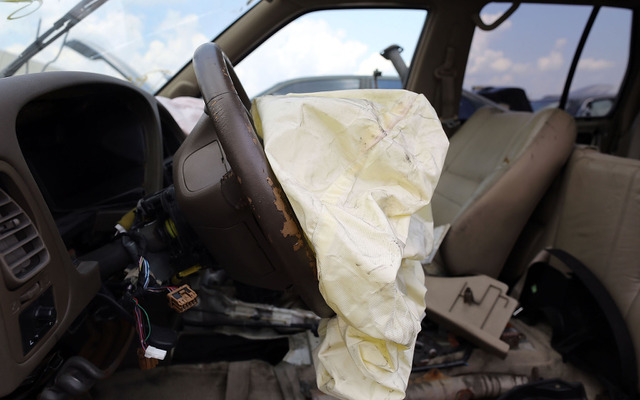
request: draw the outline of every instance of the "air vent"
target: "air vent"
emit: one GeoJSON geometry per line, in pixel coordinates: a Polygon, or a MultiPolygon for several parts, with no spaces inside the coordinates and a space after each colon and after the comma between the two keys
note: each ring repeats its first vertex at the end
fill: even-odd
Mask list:
{"type": "Polygon", "coordinates": [[[27,215],[5,192],[0,189],[0,266],[3,271],[7,287],[11,289],[15,289],[25,282],[49,262],[49,255],[35,227],[27,215]]]}

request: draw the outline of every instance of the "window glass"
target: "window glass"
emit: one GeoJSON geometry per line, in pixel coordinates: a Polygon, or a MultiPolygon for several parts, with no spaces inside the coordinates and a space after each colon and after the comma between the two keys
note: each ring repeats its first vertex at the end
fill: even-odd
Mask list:
{"type": "MultiPolygon", "coordinates": [[[[592,8],[588,6],[537,4],[522,4],[513,15],[495,30],[485,32],[476,27],[463,84],[465,89],[476,91],[489,87],[518,87],[524,90],[534,110],[557,105],[565,83],[574,54],[592,8]]],[[[630,11],[604,7],[600,12],[581,58],[572,87],[572,93],[578,93],[585,88],[608,87],[615,96],[626,69],[630,31],[630,11]]],[[[480,12],[482,20],[489,23],[499,18],[504,10],[504,6],[491,3],[480,12]]],[[[599,101],[595,106],[600,110],[607,104],[599,101]]],[[[567,110],[576,114],[578,109],[567,110]]]]}
{"type": "Polygon", "coordinates": [[[321,91],[359,89],[360,87],[360,79],[353,77],[320,77],[318,78],[301,78],[283,82],[268,89],[266,94],[281,95],[291,93],[305,93],[321,91]]]}
{"type": "MultiPolygon", "coordinates": [[[[356,78],[359,82],[357,87],[375,87],[373,80],[374,71],[379,70],[384,78],[398,75],[391,62],[381,57],[380,52],[392,44],[397,44],[403,48],[402,57],[408,65],[412,57],[427,14],[425,10],[375,9],[357,9],[355,10],[342,10],[320,11],[304,15],[291,23],[276,33],[235,67],[238,76],[250,97],[263,93],[272,93],[279,83],[299,78],[324,77],[336,77],[336,83],[329,80],[316,80],[307,82],[314,91],[323,90],[333,90],[336,86],[341,88],[348,83],[350,89],[356,78]],[[316,83],[323,83],[320,87],[316,83]]],[[[388,86],[386,80],[383,85],[388,86]]]]}
{"type": "MultiPolygon", "coordinates": [[[[0,0],[0,76],[62,70],[101,73],[128,80],[145,90],[153,93],[163,85],[193,57],[194,50],[200,45],[213,39],[258,2],[251,0],[192,0],[188,1],[128,0],[112,0],[105,2],[85,1],[83,5],[94,11],[79,21],[74,17],[67,18],[70,11],[79,4],[78,0],[0,0]],[[59,26],[51,31],[61,35],[49,45],[31,53],[29,45],[38,37],[54,27],[59,26]],[[62,34],[62,27],[70,28],[66,34],[62,34]],[[66,22],[56,22],[64,17],[66,22]]],[[[40,41],[48,43],[56,35],[52,35],[40,41]]]]}
{"type": "Polygon", "coordinates": [[[567,111],[579,117],[595,117],[607,115],[614,103],[615,98],[619,90],[627,68],[630,46],[630,35],[632,15],[631,10],[603,7],[599,12],[581,55],[571,87],[568,101],[566,107],[567,111]]]}
{"type": "Polygon", "coordinates": [[[399,78],[396,77],[395,79],[385,78],[379,78],[377,81],[377,88],[384,89],[400,89],[402,88],[402,84],[399,78]]]}

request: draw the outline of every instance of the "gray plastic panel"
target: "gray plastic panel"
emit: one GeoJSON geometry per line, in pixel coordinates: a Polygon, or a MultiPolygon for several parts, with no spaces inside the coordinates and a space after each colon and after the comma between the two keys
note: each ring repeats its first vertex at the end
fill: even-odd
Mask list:
{"type": "MultiPolygon", "coordinates": [[[[0,397],[9,394],[35,369],[78,315],[95,295],[100,287],[98,263],[83,262],[75,266],[71,260],[44,199],[21,152],[16,133],[16,121],[18,115],[25,105],[36,100],[51,101],[80,94],[98,99],[108,95],[115,102],[128,102],[145,127],[146,151],[144,185],[146,192],[159,190],[162,182],[162,143],[158,113],[154,98],[131,85],[117,79],[93,74],[64,72],[48,72],[0,79],[0,174],[0,184],[29,217],[40,234],[43,243],[50,255],[50,262],[18,287],[7,288],[7,284],[0,273],[0,328],[0,397]],[[55,323],[24,354],[23,349],[19,315],[45,293],[51,291],[56,311],[55,323]]],[[[110,110],[106,106],[104,113],[109,114],[110,110]]]]}

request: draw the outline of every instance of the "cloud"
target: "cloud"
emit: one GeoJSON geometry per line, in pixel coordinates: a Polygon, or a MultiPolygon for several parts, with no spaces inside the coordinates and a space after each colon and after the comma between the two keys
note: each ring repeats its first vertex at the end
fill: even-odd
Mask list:
{"type": "Polygon", "coordinates": [[[488,13],[484,12],[486,13],[481,13],[480,16],[481,21],[488,25],[492,24],[494,22],[504,14],[502,13],[488,13]]]}
{"type": "Polygon", "coordinates": [[[101,15],[93,14],[87,17],[82,23],[77,25],[72,31],[70,37],[85,39],[89,38],[108,48],[113,49],[128,46],[135,42],[140,47],[143,42],[142,30],[143,24],[140,18],[122,10],[109,10],[106,15],[101,15]],[[120,46],[113,46],[117,43],[120,46]]]}
{"type": "MultiPolygon", "coordinates": [[[[6,18],[8,21],[17,20],[24,18],[38,11],[42,5],[42,0],[26,0],[19,3],[21,4],[16,4],[14,8],[8,11],[7,12],[6,18]]],[[[0,2],[7,3],[17,3],[19,2],[13,1],[3,0],[0,2]]]]}
{"type": "Polygon", "coordinates": [[[32,41],[35,39],[39,24],[41,34],[46,30],[58,19],[65,13],[60,10],[68,11],[78,1],[70,0],[57,0],[55,1],[43,1],[41,5],[38,1],[33,1],[29,4],[0,1],[0,24],[2,24],[2,35],[0,35],[0,48],[7,49],[14,46],[19,46],[21,51],[32,41]],[[9,19],[12,14],[14,19],[9,19]]]}
{"type": "Polygon", "coordinates": [[[513,64],[513,62],[509,59],[504,57],[500,57],[490,63],[490,68],[495,71],[502,72],[507,71],[513,64]]]}
{"type": "MultiPolygon", "coordinates": [[[[480,53],[489,48],[491,41],[497,40],[506,33],[507,34],[511,30],[513,25],[511,20],[505,20],[497,29],[490,31],[479,30],[478,28],[474,34],[472,52],[469,57],[473,58],[473,51],[480,53]]],[[[481,20],[488,24],[492,23],[499,18],[502,14],[498,13],[494,14],[483,13],[481,16],[481,20]]]]}
{"type": "Polygon", "coordinates": [[[514,63],[512,66],[512,71],[517,74],[523,74],[528,73],[532,70],[531,64],[527,63],[514,63]]]}
{"type": "Polygon", "coordinates": [[[488,81],[488,85],[491,86],[504,86],[511,85],[515,82],[514,81],[513,75],[509,74],[505,74],[501,75],[497,75],[493,77],[488,81]]]}
{"type": "Polygon", "coordinates": [[[467,69],[467,73],[473,75],[473,74],[491,72],[502,72],[506,71],[514,65],[514,64],[509,58],[505,57],[503,52],[486,48],[481,52],[475,51],[473,56],[470,57],[467,69]]]}
{"type": "Polygon", "coordinates": [[[537,65],[539,70],[543,71],[558,70],[563,66],[564,62],[562,52],[563,48],[567,42],[566,38],[560,38],[555,41],[554,47],[551,51],[547,56],[541,57],[537,60],[537,65]]]}
{"type": "MultiPolygon", "coordinates": [[[[103,51],[129,65],[138,75],[133,83],[140,84],[145,83],[153,90],[159,88],[174,71],[182,67],[185,62],[191,58],[196,48],[201,44],[210,41],[207,37],[200,33],[198,17],[194,14],[184,15],[178,12],[169,10],[155,31],[145,34],[145,25],[142,19],[119,8],[115,8],[92,14],[74,28],[69,35],[69,39],[78,39],[103,51]]],[[[90,60],[71,50],[65,49],[58,60],[49,69],[73,70],[97,72],[122,78],[120,74],[101,61],[90,60]]],[[[55,58],[61,42],[57,41],[35,57],[37,61],[44,63],[55,58]]]]}
{"type": "MultiPolygon", "coordinates": [[[[531,98],[536,98],[550,92],[555,93],[561,89],[560,76],[554,72],[566,65],[564,51],[568,40],[563,37],[556,38],[547,54],[543,51],[534,56],[537,47],[532,48],[529,52],[519,51],[512,46],[514,40],[521,40],[532,45],[536,42],[534,38],[527,42],[522,30],[516,19],[509,19],[492,31],[484,31],[476,28],[465,75],[464,87],[485,86],[514,86],[523,87],[531,98]],[[517,25],[513,25],[515,20],[517,25]]],[[[489,25],[503,14],[485,14],[481,15],[482,20],[489,25]]]]}
{"type": "Polygon", "coordinates": [[[286,65],[286,69],[298,71],[308,71],[312,74],[325,75],[352,71],[357,67],[359,59],[367,52],[367,46],[360,42],[352,40],[345,40],[345,31],[333,29],[325,20],[309,18],[292,24],[288,27],[281,44],[276,50],[276,57],[286,65]]]}
{"type": "MultiPolygon", "coordinates": [[[[156,27],[145,26],[146,16],[138,16],[126,11],[125,4],[120,1],[110,1],[88,16],[70,31],[68,39],[77,39],[126,63],[133,69],[155,89],[165,82],[165,75],[171,75],[192,57],[196,47],[211,39],[203,35],[198,16],[194,14],[184,14],[170,10],[160,17],[160,24],[156,27]]],[[[17,54],[23,50],[29,42],[34,39],[38,19],[42,19],[41,26],[41,33],[76,4],[78,0],[44,1],[38,11],[17,21],[5,21],[3,28],[3,35],[0,39],[0,46],[17,54]]],[[[56,69],[97,72],[122,78],[122,76],[102,61],[91,60],[66,47],[55,62],[48,69],[56,69]]],[[[59,39],[34,57],[34,61],[45,64],[56,58],[63,39],[59,39]]],[[[0,12],[7,12],[1,7],[0,12]]]]}
{"type": "Polygon", "coordinates": [[[537,62],[538,68],[542,71],[556,70],[562,67],[563,61],[562,53],[556,50],[554,50],[547,56],[539,58],[537,62]]]}
{"type": "MultiPolygon", "coordinates": [[[[367,75],[372,73],[379,61],[366,44],[355,40],[347,39],[343,30],[333,28],[322,18],[307,16],[293,22],[273,36],[252,53],[235,68],[249,96],[253,96],[282,81],[295,78],[311,76],[352,74],[356,71],[367,75]]],[[[392,71],[387,67],[384,71],[392,71]]]]}
{"type": "MultiPolygon", "coordinates": [[[[131,42],[142,41],[142,22],[135,16],[125,13],[119,2],[107,3],[88,16],[69,31],[68,39],[78,39],[94,47],[110,50],[131,42]]],[[[41,35],[47,30],[66,12],[77,4],[77,0],[58,0],[56,1],[44,1],[39,9],[32,14],[18,20],[6,21],[3,27],[3,34],[0,40],[0,46],[11,51],[16,55],[25,49],[27,45],[35,39],[38,26],[41,35]]],[[[65,48],[61,49],[63,36],[41,51],[32,60],[34,66],[47,64],[54,60],[60,52],[60,57],[46,69],[50,70],[58,69],[88,71],[118,76],[116,72],[103,62],[89,60],[71,49],[65,48]]]]}
{"type": "Polygon", "coordinates": [[[174,71],[182,67],[186,61],[191,59],[197,47],[210,40],[202,34],[198,26],[199,20],[195,14],[183,15],[175,11],[169,11],[157,30],[152,34],[154,38],[143,52],[136,54],[131,60],[147,83],[156,88],[164,83],[166,74],[172,75],[174,71]]]}
{"type": "MultiPolygon", "coordinates": [[[[512,28],[512,20],[505,20],[499,27],[492,31],[484,31],[477,28],[474,34],[473,43],[470,51],[466,73],[470,75],[495,72],[504,72],[514,65],[513,61],[505,56],[503,51],[491,48],[492,42],[499,40],[503,35],[507,34],[512,28]]],[[[491,24],[500,17],[503,13],[481,13],[481,20],[487,24],[491,24]]]]}
{"type": "Polygon", "coordinates": [[[594,71],[599,71],[611,68],[615,66],[615,62],[603,59],[585,58],[581,58],[578,63],[577,70],[594,71]]]}
{"type": "Polygon", "coordinates": [[[152,6],[156,7],[161,6],[165,6],[169,5],[174,7],[178,4],[183,4],[188,2],[188,0],[135,0],[136,5],[139,6],[152,6]]]}

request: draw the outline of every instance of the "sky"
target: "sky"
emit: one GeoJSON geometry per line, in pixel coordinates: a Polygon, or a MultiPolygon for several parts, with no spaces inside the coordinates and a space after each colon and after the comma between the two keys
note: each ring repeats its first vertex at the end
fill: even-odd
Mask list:
{"type": "MultiPolygon", "coordinates": [[[[409,64],[428,12],[421,10],[346,10],[314,12],[295,20],[259,47],[235,68],[250,97],[284,80],[301,77],[332,75],[371,75],[376,68],[386,76],[397,75],[390,62],[379,56],[380,51],[392,44],[398,44],[404,49],[402,56],[409,64]]],[[[138,72],[136,82],[157,89],[190,59],[196,47],[214,37],[229,23],[254,3],[243,0],[200,1],[196,0],[111,0],[71,30],[68,39],[76,39],[103,49],[138,72]]],[[[591,9],[585,6],[521,5],[517,11],[497,29],[487,32],[476,29],[463,86],[468,89],[479,86],[523,86],[531,99],[560,93],[578,41],[591,9]]],[[[573,89],[595,84],[607,85],[615,92],[625,71],[629,43],[618,39],[628,37],[631,15],[627,11],[604,7],[601,11],[578,66],[573,89]]],[[[75,0],[0,0],[0,49],[17,55],[35,36],[39,20],[41,33],[75,4],[75,0]]],[[[34,58],[43,65],[59,57],[49,68],[87,70],[118,76],[117,72],[100,61],[92,61],[67,48],[62,49],[60,39],[34,58]]],[[[504,12],[505,6],[488,4],[481,12],[483,20],[491,22],[504,12]]],[[[0,55],[0,65],[6,64],[10,57],[4,53],[0,55]]]]}
{"type": "MultiPolygon", "coordinates": [[[[578,42],[591,11],[588,6],[521,5],[517,11],[496,30],[487,32],[476,30],[465,78],[465,87],[493,85],[500,86],[518,86],[526,88],[530,98],[534,99],[547,95],[560,94],[578,42]]],[[[608,84],[617,88],[626,69],[629,43],[619,39],[629,37],[630,13],[612,8],[603,8],[597,18],[580,60],[572,89],[577,89],[594,84],[608,84]]],[[[488,22],[500,15],[499,7],[489,5],[483,11],[488,22]]]]}
{"type": "MultiPolygon", "coordinates": [[[[109,55],[117,58],[138,72],[138,81],[143,80],[156,90],[165,80],[165,76],[171,76],[191,59],[196,48],[214,37],[252,5],[246,0],[191,1],[187,0],[109,0],[71,30],[67,39],[76,39],[106,51],[109,55]]],[[[16,54],[35,38],[40,24],[41,34],[76,4],[79,0],[0,0],[0,49],[16,54]]],[[[93,61],[65,47],[56,63],[51,64],[51,69],[80,70],[102,73],[120,77],[118,73],[101,61],[93,61]]],[[[54,59],[61,48],[62,37],[33,58],[43,64],[54,59]]],[[[9,61],[0,56],[0,66],[9,61]]]]}
{"type": "Polygon", "coordinates": [[[238,75],[250,96],[263,91],[276,83],[289,79],[310,76],[335,75],[372,75],[377,68],[385,76],[398,76],[390,61],[384,59],[379,53],[391,44],[398,44],[403,48],[402,57],[410,62],[426,17],[426,10],[342,10],[340,11],[324,11],[306,15],[282,29],[251,54],[236,67],[238,75]]]}

